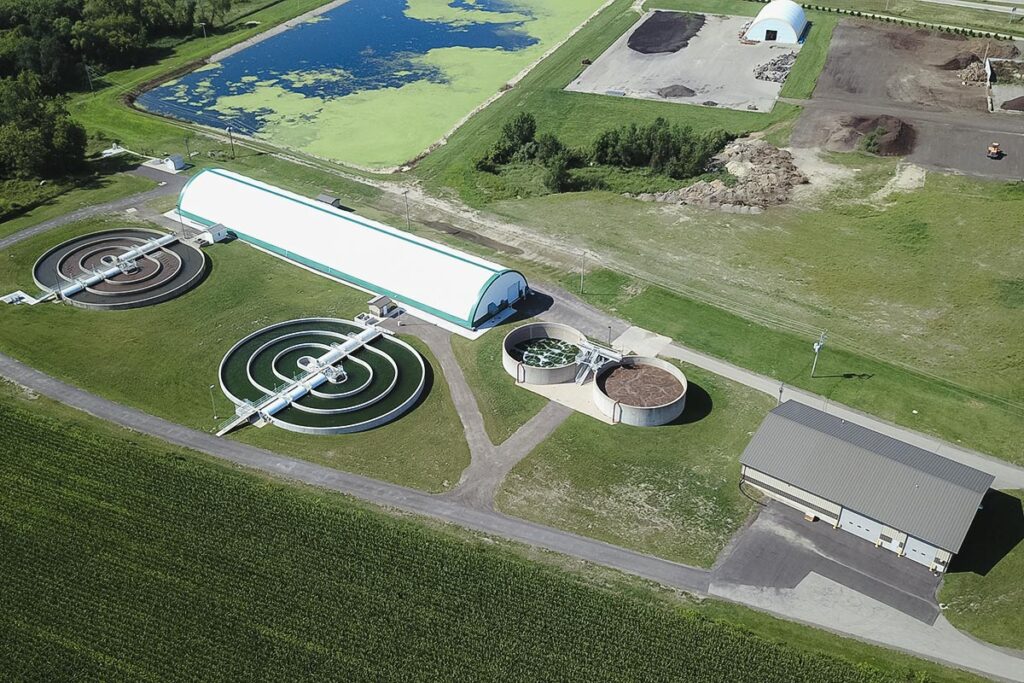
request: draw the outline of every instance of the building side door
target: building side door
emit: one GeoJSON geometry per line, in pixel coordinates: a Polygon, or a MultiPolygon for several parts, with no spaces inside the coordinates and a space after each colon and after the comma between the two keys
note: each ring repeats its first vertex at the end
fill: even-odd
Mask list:
{"type": "Polygon", "coordinates": [[[765,30],[765,41],[776,41],[778,37],[778,30],[765,30]]]}
{"type": "Polygon", "coordinates": [[[905,556],[925,566],[929,567],[933,564],[937,551],[935,547],[925,542],[911,536],[908,536],[905,548],[905,556]]]}
{"type": "Polygon", "coordinates": [[[878,522],[852,511],[844,508],[841,513],[839,521],[839,527],[846,531],[862,538],[872,543],[877,542],[882,530],[882,524],[878,522]]]}

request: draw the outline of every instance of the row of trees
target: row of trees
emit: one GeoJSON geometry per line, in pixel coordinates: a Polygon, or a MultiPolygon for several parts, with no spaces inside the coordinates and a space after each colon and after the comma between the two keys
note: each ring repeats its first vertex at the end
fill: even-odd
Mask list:
{"type": "Polygon", "coordinates": [[[231,7],[232,0],[0,0],[0,77],[10,77],[26,70],[39,76],[41,86],[50,94],[81,86],[85,81],[85,64],[107,68],[133,65],[140,57],[154,37],[191,33],[199,23],[213,24],[222,20],[231,7]]]}
{"type": "Polygon", "coordinates": [[[645,125],[632,124],[600,133],[588,151],[569,148],[550,133],[537,134],[537,125],[533,114],[521,113],[504,125],[499,139],[487,154],[477,162],[477,170],[495,173],[508,164],[536,163],[544,167],[544,184],[551,192],[562,192],[577,188],[571,170],[589,164],[612,166],[629,169],[642,168],[680,180],[693,177],[705,172],[711,159],[735,136],[721,129],[696,134],[689,126],[671,125],[663,117],[645,125]]]}

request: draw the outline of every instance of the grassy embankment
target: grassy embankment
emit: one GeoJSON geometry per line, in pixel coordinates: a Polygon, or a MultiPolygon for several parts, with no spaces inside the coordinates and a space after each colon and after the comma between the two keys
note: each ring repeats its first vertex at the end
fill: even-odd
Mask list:
{"type": "Polygon", "coordinates": [[[413,679],[442,677],[470,681],[498,678],[606,680],[687,678],[692,680],[893,681],[968,682],[977,677],[712,600],[694,604],[618,574],[594,568],[559,569],[560,558],[503,542],[486,542],[465,532],[393,517],[340,496],[255,476],[121,429],[0,385],[0,436],[7,463],[0,477],[4,498],[0,520],[0,566],[6,586],[0,614],[6,636],[5,673],[18,680],[181,678],[268,680],[413,679]]]}
{"type": "MultiPolygon", "coordinates": [[[[212,417],[209,385],[217,383],[217,369],[224,353],[244,335],[274,322],[309,316],[349,318],[365,309],[366,295],[303,270],[237,242],[206,248],[213,269],[207,279],[188,294],[157,306],[118,312],[96,312],[55,305],[0,308],[0,349],[34,367],[110,399],[197,429],[211,430],[220,422],[212,417]]],[[[443,490],[454,484],[469,461],[468,448],[443,375],[435,370],[432,389],[420,405],[391,425],[358,434],[324,437],[296,434],[273,427],[242,429],[232,438],[336,468],[432,491],[443,490]]],[[[0,290],[18,290],[33,291],[31,266],[46,247],[77,234],[124,225],[122,219],[96,219],[62,228],[17,244],[0,262],[0,290]]],[[[232,413],[229,402],[215,389],[216,408],[221,421],[232,413]]],[[[406,336],[436,370],[438,365],[423,344],[406,336]]]]}
{"type": "Polygon", "coordinates": [[[0,181],[0,212],[13,204],[32,208],[14,210],[0,217],[0,239],[21,230],[86,207],[120,199],[155,187],[156,183],[145,178],[120,172],[126,168],[126,159],[122,158],[90,161],[82,174],[41,184],[38,180],[14,180],[0,181]]]}
{"type": "Polygon", "coordinates": [[[944,579],[938,600],[948,606],[944,613],[951,623],[977,637],[1001,646],[1024,650],[1024,585],[1021,580],[1024,573],[1024,490],[1001,492],[991,491],[986,497],[961,550],[944,579]]]}
{"type": "Polygon", "coordinates": [[[771,397],[690,366],[680,364],[689,381],[686,410],[677,422],[657,428],[639,428],[622,425],[611,426],[581,414],[575,414],[512,470],[496,498],[497,507],[507,513],[682,563],[710,567],[735,531],[741,527],[754,504],[739,491],[739,455],[774,402],[771,397]]]}

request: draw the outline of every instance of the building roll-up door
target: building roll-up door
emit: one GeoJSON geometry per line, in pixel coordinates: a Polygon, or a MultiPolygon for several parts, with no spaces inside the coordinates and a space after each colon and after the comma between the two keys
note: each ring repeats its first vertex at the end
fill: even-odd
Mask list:
{"type": "Polygon", "coordinates": [[[882,531],[882,524],[848,509],[844,508],[841,513],[839,521],[839,527],[844,530],[873,543],[877,542],[882,531]]]}
{"type": "Polygon", "coordinates": [[[925,566],[929,567],[933,564],[937,551],[935,547],[914,537],[908,536],[905,548],[905,556],[925,566]]]}

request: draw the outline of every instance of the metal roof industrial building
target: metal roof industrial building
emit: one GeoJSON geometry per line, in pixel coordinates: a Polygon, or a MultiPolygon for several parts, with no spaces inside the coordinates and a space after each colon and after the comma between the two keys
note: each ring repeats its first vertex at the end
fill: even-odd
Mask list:
{"type": "Polygon", "coordinates": [[[958,552],[983,497],[993,482],[991,475],[797,402],[787,400],[768,414],[741,457],[741,464],[809,493],[884,524],[950,553],[958,552]]]}
{"type": "Polygon", "coordinates": [[[527,284],[524,277],[516,271],[301,195],[222,169],[206,169],[194,176],[181,191],[177,210],[182,217],[207,227],[223,225],[240,239],[309,268],[374,293],[387,296],[408,307],[470,330],[526,294],[527,284]]]}

